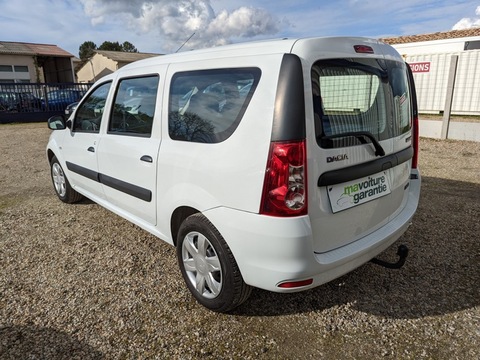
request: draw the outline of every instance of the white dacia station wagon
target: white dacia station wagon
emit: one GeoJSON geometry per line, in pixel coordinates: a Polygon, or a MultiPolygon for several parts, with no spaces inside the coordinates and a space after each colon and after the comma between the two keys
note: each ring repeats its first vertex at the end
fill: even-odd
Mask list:
{"type": "Polygon", "coordinates": [[[176,247],[179,265],[187,286],[199,303],[214,311],[229,311],[247,299],[253,287],[279,292],[293,292],[313,288],[338,277],[371,260],[395,242],[407,229],[418,205],[421,179],[417,168],[418,146],[418,120],[414,84],[409,66],[393,48],[377,40],[363,38],[336,37],[280,40],[239,44],[157,57],[135,62],[97,81],[67,120],[59,116],[49,119],[49,127],[53,130],[46,150],[54,187],[61,201],[72,204],[85,196],[176,247]]]}

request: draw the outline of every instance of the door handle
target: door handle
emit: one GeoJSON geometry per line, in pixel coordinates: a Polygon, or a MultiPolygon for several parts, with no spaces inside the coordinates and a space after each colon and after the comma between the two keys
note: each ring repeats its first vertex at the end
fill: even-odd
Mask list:
{"type": "Polygon", "coordinates": [[[153,163],[153,159],[152,157],[148,155],[145,155],[141,157],[140,160],[145,162],[152,163],[153,163]]]}
{"type": "Polygon", "coordinates": [[[92,146],[91,146],[86,150],[90,152],[95,152],[95,148],[92,146]]]}

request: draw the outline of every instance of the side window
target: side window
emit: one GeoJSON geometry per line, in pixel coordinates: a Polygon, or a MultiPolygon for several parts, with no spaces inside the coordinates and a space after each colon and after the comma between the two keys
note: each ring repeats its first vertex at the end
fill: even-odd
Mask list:
{"type": "Polygon", "coordinates": [[[169,101],[169,135],[174,140],[209,143],[217,143],[225,140],[235,131],[248,105],[260,78],[262,72],[257,68],[235,68],[233,69],[221,69],[194,71],[178,73],[173,76],[170,88],[169,101]]]}
{"type": "Polygon", "coordinates": [[[144,77],[123,79],[119,82],[115,97],[108,130],[109,135],[110,134],[145,136],[150,136],[152,128],[154,117],[159,79],[158,75],[144,77]]]}
{"type": "Polygon", "coordinates": [[[390,75],[394,104],[395,117],[396,119],[394,131],[395,135],[400,135],[407,132],[411,129],[412,123],[410,101],[410,95],[407,75],[406,74],[406,68],[403,63],[402,66],[392,67],[390,71],[390,75]]]}
{"type": "Polygon", "coordinates": [[[100,128],[101,120],[107,97],[112,82],[108,82],[99,86],[92,92],[88,96],[85,100],[79,107],[76,112],[73,128],[73,131],[98,133],[100,128]]]}

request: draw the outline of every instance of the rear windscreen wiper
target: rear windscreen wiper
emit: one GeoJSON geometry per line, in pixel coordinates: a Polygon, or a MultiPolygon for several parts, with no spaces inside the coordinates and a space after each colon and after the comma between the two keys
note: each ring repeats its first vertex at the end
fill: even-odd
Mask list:
{"type": "Polygon", "coordinates": [[[384,156],[385,152],[380,144],[373,134],[367,131],[359,131],[357,132],[347,132],[331,135],[325,135],[320,138],[320,140],[330,140],[338,138],[347,137],[354,137],[360,140],[362,144],[368,143],[365,141],[365,137],[371,141],[375,148],[375,156],[384,156]]]}

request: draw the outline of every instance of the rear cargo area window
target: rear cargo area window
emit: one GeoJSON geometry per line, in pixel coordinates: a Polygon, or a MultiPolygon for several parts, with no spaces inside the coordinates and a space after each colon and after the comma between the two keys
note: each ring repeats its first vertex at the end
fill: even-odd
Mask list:
{"type": "Polygon", "coordinates": [[[169,136],[175,140],[208,143],[217,143],[225,140],[235,131],[248,105],[260,78],[260,68],[236,68],[234,69],[222,69],[182,72],[174,75],[171,82],[169,98],[169,136]]]}
{"type": "Polygon", "coordinates": [[[319,145],[324,148],[333,148],[358,145],[369,142],[371,136],[380,141],[396,136],[409,130],[411,126],[411,114],[410,99],[405,64],[395,62],[372,59],[363,59],[353,60],[339,59],[319,61],[312,66],[312,81],[316,134],[319,145]]]}

